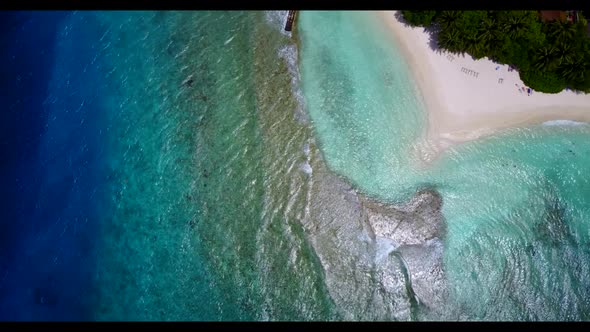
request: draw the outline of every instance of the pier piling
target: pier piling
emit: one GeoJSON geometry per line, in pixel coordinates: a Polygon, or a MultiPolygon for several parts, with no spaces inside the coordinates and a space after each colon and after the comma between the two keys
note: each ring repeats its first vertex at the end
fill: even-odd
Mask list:
{"type": "Polygon", "coordinates": [[[293,10],[290,10],[288,14],[288,15],[285,27],[285,31],[292,31],[292,27],[294,22],[297,11],[293,10]]]}

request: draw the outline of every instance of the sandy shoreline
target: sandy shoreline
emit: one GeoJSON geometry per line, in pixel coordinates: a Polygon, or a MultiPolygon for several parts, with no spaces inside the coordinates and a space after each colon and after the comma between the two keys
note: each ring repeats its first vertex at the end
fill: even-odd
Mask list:
{"type": "Polygon", "coordinates": [[[377,12],[378,17],[388,26],[397,44],[404,55],[419,88],[428,114],[428,127],[426,140],[417,146],[420,159],[430,162],[442,151],[451,145],[476,139],[506,128],[539,124],[554,120],[567,120],[590,123],[590,94],[577,94],[571,91],[564,91],[558,94],[545,94],[533,91],[530,96],[526,90],[522,91],[523,84],[516,71],[508,71],[508,66],[498,64],[486,58],[477,61],[468,56],[464,57],[435,51],[430,47],[429,35],[421,28],[407,27],[395,17],[395,11],[377,12]]]}

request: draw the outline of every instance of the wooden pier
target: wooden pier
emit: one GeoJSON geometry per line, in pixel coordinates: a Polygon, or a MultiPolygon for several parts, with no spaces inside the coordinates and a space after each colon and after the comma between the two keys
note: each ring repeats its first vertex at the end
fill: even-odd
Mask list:
{"type": "Polygon", "coordinates": [[[288,14],[288,15],[285,27],[285,31],[292,31],[293,24],[296,16],[297,11],[293,10],[290,10],[288,14]]]}

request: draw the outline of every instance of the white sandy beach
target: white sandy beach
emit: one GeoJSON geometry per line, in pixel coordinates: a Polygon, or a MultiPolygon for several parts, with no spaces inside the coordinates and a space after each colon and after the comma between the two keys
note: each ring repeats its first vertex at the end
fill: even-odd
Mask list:
{"type": "Polygon", "coordinates": [[[377,14],[390,28],[393,36],[407,59],[420,91],[428,113],[429,123],[426,142],[419,147],[420,158],[426,161],[434,159],[442,150],[454,144],[471,140],[490,134],[498,130],[511,127],[538,124],[554,120],[567,120],[583,122],[590,122],[590,94],[577,94],[568,90],[557,94],[546,94],[533,91],[530,96],[526,91],[520,90],[524,85],[516,71],[508,72],[508,65],[500,65],[488,59],[474,60],[469,56],[464,57],[431,50],[429,36],[423,29],[406,26],[396,18],[395,11],[384,11],[377,14]]]}

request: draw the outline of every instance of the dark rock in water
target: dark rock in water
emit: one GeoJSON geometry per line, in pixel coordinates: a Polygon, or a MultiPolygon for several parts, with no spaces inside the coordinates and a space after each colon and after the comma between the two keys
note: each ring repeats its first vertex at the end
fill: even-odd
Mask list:
{"type": "Polygon", "coordinates": [[[34,302],[39,305],[52,305],[56,303],[56,301],[55,296],[54,296],[40,287],[36,287],[33,292],[34,302]]]}
{"type": "Polygon", "coordinates": [[[193,75],[189,75],[182,83],[182,86],[188,87],[192,87],[194,80],[193,75]]]}
{"type": "Polygon", "coordinates": [[[571,239],[571,236],[567,222],[567,216],[566,214],[567,208],[566,204],[559,199],[556,193],[551,192],[545,200],[545,211],[544,218],[537,223],[535,227],[535,233],[537,239],[554,247],[560,246],[569,243],[571,239]]]}
{"type": "Polygon", "coordinates": [[[194,228],[196,226],[197,222],[195,219],[191,219],[188,221],[188,225],[192,228],[194,228]]]}

